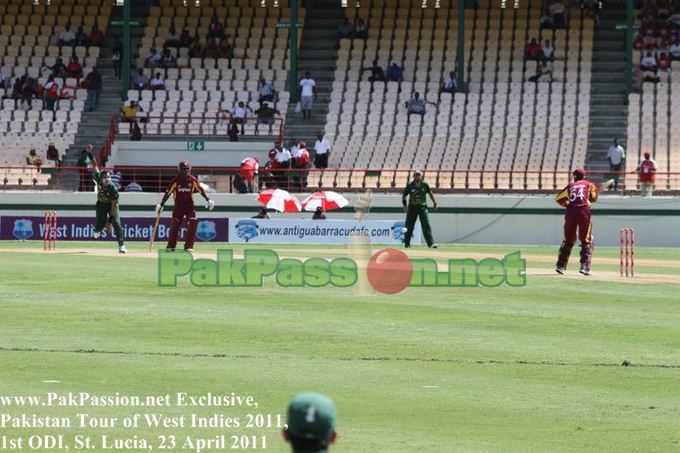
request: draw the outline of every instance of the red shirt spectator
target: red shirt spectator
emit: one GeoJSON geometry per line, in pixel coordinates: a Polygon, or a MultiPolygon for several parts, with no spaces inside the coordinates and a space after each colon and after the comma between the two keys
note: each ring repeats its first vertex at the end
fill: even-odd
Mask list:
{"type": "Polygon", "coordinates": [[[663,52],[659,54],[658,65],[658,69],[664,71],[670,71],[671,67],[671,60],[668,55],[664,52],[663,52]]]}
{"type": "Polygon", "coordinates": [[[78,57],[74,56],[72,56],[70,61],[67,67],[67,69],[69,77],[78,78],[78,79],[82,77],[83,73],[82,72],[82,67],[79,62],[78,57]]]}
{"type": "Polygon", "coordinates": [[[96,25],[94,25],[89,37],[90,45],[98,47],[102,45],[104,38],[104,34],[100,31],[98,29],[96,25]]]}
{"type": "Polygon", "coordinates": [[[220,58],[231,58],[232,56],[232,47],[228,40],[226,38],[222,38],[219,45],[218,54],[220,58]]]}
{"type": "Polygon", "coordinates": [[[542,52],[542,49],[535,38],[525,45],[525,60],[538,60],[542,52]]]}

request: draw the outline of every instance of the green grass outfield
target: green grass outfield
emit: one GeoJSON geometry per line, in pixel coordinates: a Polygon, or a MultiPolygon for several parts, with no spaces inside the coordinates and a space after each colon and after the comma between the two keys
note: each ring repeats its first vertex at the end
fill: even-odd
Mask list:
{"type": "MultiPolygon", "coordinates": [[[[288,452],[277,427],[245,427],[248,412],[284,416],[288,400],[299,391],[314,390],[328,395],[338,404],[338,441],[331,451],[352,452],[549,451],[680,451],[680,254],[674,249],[636,249],[636,279],[618,278],[618,249],[596,249],[593,279],[576,274],[578,255],[575,249],[568,275],[559,278],[553,271],[556,247],[443,246],[436,252],[442,257],[499,256],[521,249],[529,266],[527,287],[408,289],[397,296],[358,296],[350,289],[278,289],[273,284],[261,289],[193,288],[185,279],[175,288],[157,288],[157,262],[142,243],[128,243],[129,255],[105,254],[116,249],[112,243],[60,243],[58,252],[43,253],[41,243],[0,242],[0,397],[88,392],[94,395],[230,394],[251,395],[259,402],[256,409],[225,407],[0,407],[0,414],[31,414],[69,417],[77,425],[77,413],[121,419],[143,413],[238,417],[242,426],[223,430],[183,428],[102,428],[26,429],[0,427],[0,442],[41,433],[62,434],[73,452],[75,435],[89,436],[98,447],[102,437],[147,439],[155,451],[197,451],[183,447],[186,437],[210,439],[220,432],[227,435],[227,447],[232,447],[232,436],[266,436],[266,451],[288,452]],[[160,449],[159,436],[174,436],[176,449],[160,449]]],[[[330,246],[274,247],[284,256],[338,256],[346,249],[330,246]]],[[[201,254],[219,246],[198,244],[201,254]]],[[[132,447],[108,451],[141,451],[132,447]]],[[[414,253],[427,253],[427,249],[416,247],[414,253]]]]}

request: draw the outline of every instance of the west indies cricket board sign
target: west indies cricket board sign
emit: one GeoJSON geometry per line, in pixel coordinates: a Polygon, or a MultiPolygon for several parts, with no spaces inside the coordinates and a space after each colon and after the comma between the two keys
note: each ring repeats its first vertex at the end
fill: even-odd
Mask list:
{"type": "MultiPolygon", "coordinates": [[[[43,216],[1,216],[0,221],[0,240],[42,240],[45,228],[43,216]]],[[[94,224],[94,217],[63,217],[59,216],[57,220],[57,240],[71,240],[84,241],[93,240],[94,224]]],[[[228,218],[198,218],[197,240],[208,242],[228,242],[228,218]]],[[[126,241],[149,241],[154,226],[155,218],[147,217],[122,217],[122,223],[126,241]]],[[[156,235],[155,241],[163,241],[168,239],[171,218],[163,216],[160,221],[156,235]]],[[[102,236],[99,240],[113,239],[114,235],[105,228],[102,232],[102,236]]],[[[180,240],[184,240],[186,232],[186,221],[180,231],[180,240]]]]}

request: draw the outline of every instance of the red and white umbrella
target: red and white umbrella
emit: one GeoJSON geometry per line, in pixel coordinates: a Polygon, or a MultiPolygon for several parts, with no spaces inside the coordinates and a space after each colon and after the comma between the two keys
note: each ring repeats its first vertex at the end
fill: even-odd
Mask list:
{"type": "Polygon", "coordinates": [[[349,201],[344,197],[336,192],[330,191],[320,191],[312,194],[302,202],[302,205],[306,211],[315,211],[319,206],[325,211],[339,209],[348,205],[349,201]]]}
{"type": "Polygon", "coordinates": [[[280,189],[266,189],[258,194],[257,201],[270,209],[274,209],[280,212],[301,212],[301,204],[299,200],[288,192],[280,189]]]}

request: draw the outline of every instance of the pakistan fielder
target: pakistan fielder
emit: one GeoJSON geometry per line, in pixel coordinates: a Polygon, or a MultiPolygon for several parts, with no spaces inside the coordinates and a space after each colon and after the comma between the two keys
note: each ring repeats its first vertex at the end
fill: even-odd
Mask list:
{"type": "Polygon", "coordinates": [[[427,200],[426,196],[428,194],[433,204],[433,209],[437,209],[437,204],[432,192],[428,184],[422,180],[422,175],[420,171],[416,170],[413,176],[413,181],[407,184],[402,194],[402,202],[406,216],[406,229],[404,241],[405,248],[409,248],[415,225],[417,219],[420,218],[421,228],[427,244],[431,248],[437,248],[432,236],[427,207],[427,200]],[[407,196],[409,197],[408,206],[407,205],[407,196]]]}
{"type": "Polygon", "coordinates": [[[111,172],[107,170],[100,171],[97,164],[96,160],[92,155],[92,145],[88,145],[88,152],[94,172],[94,178],[97,188],[96,218],[93,237],[97,240],[101,235],[101,231],[108,225],[112,224],[119,246],[119,253],[126,253],[126,249],[124,243],[124,234],[119,213],[119,193],[112,181],[111,176],[111,172]]]}

